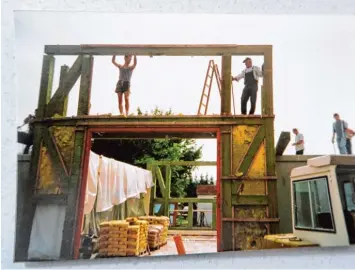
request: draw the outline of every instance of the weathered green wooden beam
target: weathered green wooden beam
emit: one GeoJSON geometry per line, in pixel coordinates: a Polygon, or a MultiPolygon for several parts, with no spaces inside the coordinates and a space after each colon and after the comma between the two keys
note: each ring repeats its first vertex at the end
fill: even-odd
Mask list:
{"type": "Polygon", "coordinates": [[[232,78],[231,72],[232,68],[232,57],[230,56],[223,56],[222,59],[222,68],[221,73],[222,81],[221,102],[221,115],[230,115],[231,113],[232,89],[232,82],[231,78],[232,78]]]}
{"type": "Polygon", "coordinates": [[[216,206],[216,202],[213,202],[212,205],[212,229],[215,230],[216,228],[216,218],[217,220],[216,215],[216,209],[217,211],[216,206]]]}
{"type": "Polygon", "coordinates": [[[242,160],[236,172],[233,173],[241,173],[242,175],[246,175],[257,152],[258,151],[261,144],[265,138],[265,130],[264,126],[260,126],[253,140],[249,146],[247,151],[242,160]]]}
{"type": "Polygon", "coordinates": [[[290,132],[286,132],[285,131],[281,132],[281,133],[277,143],[275,153],[276,151],[276,156],[282,156],[290,141],[290,132]]]}
{"type": "Polygon", "coordinates": [[[170,165],[166,165],[165,168],[165,183],[166,181],[165,190],[165,205],[164,203],[165,209],[165,216],[169,216],[170,206],[169,202],[171,190],[171,169],[170,165]]]}
{"type": "MultiPolygon", "coordinates": [[[[213,199],[209,199],[193,198],[192,198],[170,198],[169,201],[169,203],[211,203],[211,204],[217,200],[213,199]]],[[[156,198],[155,201],[155,203],[163,203],[166,201],[162,198],[156,198]]]]}
{"type": "Polygon", "coordinates": [[[117,116],[84,116],[56,118],[48,118],[42,121],[43,124],[52,125],[63,125],[68,126],[72,125],[79,126],[85,126],[100,127],[104,126],[109,127],[148,127],[152,128],[152,132],[154,132],[153,128],[158,127],[201,127],[206,128],[211,127],[213,128],[222,126],[245,125],[260,125],[264,123],[264,119],[259,116],[250,117],[234,116],[220,116],[216,117],[210,116],[206,117],[190,116],[184,115],[186,116],[153,117],[149,116],[145,117],[143,116],[132,116],[125,118],[117,116]]]}
{"type": "Polygon", "coordinates": [[[188,226],[187,226],[190,230],[193,226],[193,204],[194,203],[190,202],[188,204],[188,226]]]}
{"type": "MultiPolygon", "coordinates": [[[[56,105],[55,112],[53,113],[61,115],[65,117],[67,114],[68,98],[69,100],[68,94],[64,99],[57,103],[59,104],[56,105]]],[[[64,80],[69,70],[69,67],[66,65],[62,65],[64,66],[61,66],[60,76],[59,83],[59,87],[62,88],[64,84],[64,80]]]]}
{"type": "Polygon", "coordinates": [[[43,59],[40,87],[38,103],[36,114],[36,118],[39,119],[43,119],[45,115],[48,102],[50,101],[52,91],[53,81],[55,63],[55,59],[53,56],[45,55],[44,54],[43,59]]]}
{"type": "Polygon", "coordinates": [[[58,88],[49,102],[47,107],[46,116],[50,117],[59,112],[56,107],[59,103],[59,107],[61,107],[60,103],[61,104],[62,104],[69,94],[72,88],[75,84],[79,77],[81,72],[82,58],[82,56],[78,56],[76,60],[73,65],[66,74],[66,75],[62,83],[58,88]]]}
{"type": "MultiPolygon", "coordinates": [[[[232,136],[231,127],[224,127],[221,131],[221,164],[222,168],[221,171],[222,177],[231,175],[232,165],[231,167],[232,155],[232,136]]],[[[222,181],[221,186],[221,199],[222,201],[220,218],[228,217],[232,217],[233,212],[231,191],[232,185],[230,181],[222,181]]],[[[231,223],[222,223],[220,228],[222,228],[220,243],[220,247],[216,247],[221,251],[229,251],[234,249],[233,245],[232,236],[233,232],[231,223]]]]}
{"type": "Polygon", "coordinates": [[[152,162],[148,162],[152,165],[160,166],[164,165],[177,166],[215,166],[218,164],[214,161],[150,161],[152,162]]]}
{"type": "MultiPolygon", "coordinates": [[[[276,165],[275,145],[274,142],[274,121],[271,119],[265,119],[265,140],[266,144],[265,145],[266,167],[267,175],[275,175],[276,165]]],[[[277,181],[268,181],[267,184],[268,204],[269,202],[268,209],[268,218],[278,218],[277,184],[277,181]]],[[[270,224],[269,229],[270,227],[270,233],[278,233],[279,229],[278,224],[270,224]]]]}
{"type": "Polygon", "coordinates": [[[79,93],[79,97],[77,115],[89,115],[90,107],[91,88],[93,71],[94,58],[91,56],[84,55],[82,58],[81,73],[81,77],[79,93]]]}
{"type": "Polygon", "coordinates": [[[268,197],[263,195],[233,195],[232,198],[232,204],[236,206],[264,206],[268,205],[268,197]]]}
{"type": "Polygon", "coordinates": [[[80,185],[82,180],[82,165],[84,153],[85,131],[76,131],[75,134],[74,149],[74,153],[72,166],[70,179],[69,184],[68,203],[66,209],[65,219],[63,229],[63,233],[61,247],[61,252],[60,256],[62,260],[63,259],[69,260],[74,258],[74,246],[75,236],[77,228],[76,225],[79,219],[83,218],[79,216],[79,209],[78,205],[80,193],[80,185]]]}
{"type": "Polygon", "coordinates": [[[38,194],[33,196],[33,202],[34,204],[51,205],[67,205],[68,201],[68,195],[66,194],[38,194]]]}
{"type": "Polygon", "coordinates": [[[82,54],[97,55],[121,55],[130,54],[150,56],[207,56],[230,55],[264,55],[272,45],[244,45],[230,44],[226,45],[212,44],[202,44],[188,45],[183,44],[179,45],[173,44],[162,45],[150,44],[131,45],[125,44],[126,45],[108,44],[87,44],[83,45],[45,45],[44,51],[46,54],[57,55],[78,55],[82,54]]]}
{"type": "MultiPolygon", "coordinates": [[[[166,132],[162,133],[154,132],[155,133],[149,132],[145,133],[140,131],[139,135],[139,139],[155,139],[159,138],[164,139],[216,139],[216,135],[215,134],[207,133],[188,133],[184,132],[178,133],[169,133],[169,135],[166,135],[166,132]]],[[[94,135],[93,138],[95,140],[130,140],[135,139],[137,138],[137,134],[130,132],[121,132],[119,133],[107,134],[107,136],[105,136],[99,137],[94,135]]]]}
{"type": "Polygon", "coordinates": [[[272,115],[274,114],[273,101],[273,55],[272,46],[271,46],[266,49],[264,56],[264,70],[262,94],[264,96],[262,99],[263,103],[262,104],[262,114],[265,115],[272,115]]]}
{"type": "Polygon", "coordinates": [[[157,166],[155,166],[155,171],[157,178],[160,190],[163,198],[165,199],[166,193],[166,187],[164,183],[164,181],[160,168],[157,166]]]}

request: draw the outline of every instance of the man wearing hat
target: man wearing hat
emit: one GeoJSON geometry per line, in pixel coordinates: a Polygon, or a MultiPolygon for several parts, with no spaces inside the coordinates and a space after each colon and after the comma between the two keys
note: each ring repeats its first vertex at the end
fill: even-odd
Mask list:
{"type": "Polygon", "coordinates": [[[243,61],[246,67],[238,76],[232,77],[232,81],[234,80],[238,82],[240,79],[244,78],[244,87],[243,92],[241,98],[241,113],[246,116],[247,110],[247,103],[250,97],[251,105],[249,115],[253,115],[255,111],[256,99],[257,101],[258,82],[259,78],[263,77],[264,64],[260,70],[260,68],[252,65],[252,59],[248,57],[243,61]]]}

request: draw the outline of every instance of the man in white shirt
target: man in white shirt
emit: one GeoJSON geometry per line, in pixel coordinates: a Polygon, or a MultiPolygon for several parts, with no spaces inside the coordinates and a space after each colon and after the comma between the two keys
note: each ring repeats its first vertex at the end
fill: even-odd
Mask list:
{"type": "Polygon", "coordinates": [[[299,132],[297,128],[295,128],[294,127],[293,132],[296,136],[295,139],[295,143],[291,144],[294,146],[295,146],[296,151],[296,155],[303,155],[304,151],[304,136],[300,133],[299,132]]]}
{"type": "Polygon", "coordinates": [[[238,82],[240,79],[244,78],[244,86],[245,84],[241,98],[241,111],[242,115],[246,115],[247,111],[247,103],[250,97],[251,105],[249,115],[253,115],[255,111],[255,107],[257,99],[258,83],[259,78],[263,77],[263,65],[261,70],[258,66],[252,66],[252,59],[248,57],[242,62],[245,63],[246,69],[245,69],[238,75],[234,77],[232,77],[232,81],[234,80],[238,82]]]}

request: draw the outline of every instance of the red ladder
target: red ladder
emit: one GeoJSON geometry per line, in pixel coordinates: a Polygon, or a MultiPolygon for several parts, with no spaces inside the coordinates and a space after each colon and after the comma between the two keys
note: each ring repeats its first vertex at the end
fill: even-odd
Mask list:
{"type": "MultiPolygon", "coordinates": [[[[213,80],[213,76],[215,76],[217,81],[217,85],[219,90],[220,95],[221,95],[222,87],[221,78],[217,64],[215,64],[213,60],[210,60],[208,66],[205,79],[202,93],[197,114],[200,115],[206,115],[207,113],[211,90],[213,80]]],[[[233,83],[232,86],[232,96],[234,115],[235,113],[235,107],[234,96],[233,83]]]]}

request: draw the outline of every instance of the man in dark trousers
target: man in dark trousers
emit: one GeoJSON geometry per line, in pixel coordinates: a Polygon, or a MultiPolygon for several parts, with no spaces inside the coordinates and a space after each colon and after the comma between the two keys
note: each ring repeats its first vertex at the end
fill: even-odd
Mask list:
{"type": "Polygon", "coordinates": [[[27,118],[24,119],[24,121],[23,125],[18,127],[18,129],[27,124],[28,124],[28,132],[26,133],[27,132],[18,131],[18,143],[20,143],[26,145],[23,154],[28,154],[29,152],[30,147],[33,145],[33,121],[35,120],[35,116],[30,114],[29,114],[27,118]]]}
{"type": "Polygon", "coordinates": [[[238,82],[239,80],[244,78],[244,87],[243,92],[241,98],[241,111],[242,115],[246,115],[247,111],[247,103],[250,97],[251,105],[249,115],[253,115],[255,112],[255,108],[257,99],[258,83],[259,78],[263,77],[263,71],[264,67],[262,65],[262,69],[256,66],[253,66],[251,58],[247,57],[243,62],[246,67],[238,76],[232,77],[232,81],[234,80],[238,82]]]}

